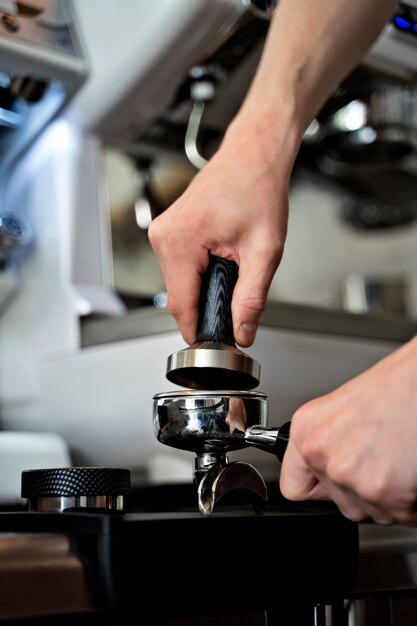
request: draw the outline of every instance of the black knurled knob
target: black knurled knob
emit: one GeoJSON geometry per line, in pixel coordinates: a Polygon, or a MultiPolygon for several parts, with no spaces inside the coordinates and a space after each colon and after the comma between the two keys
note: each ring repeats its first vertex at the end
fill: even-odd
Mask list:
{"type": "Polygon", "coordinates": [[[23,471],[21,475],[21,498],[30,498],[72,496],[116,496],[129,494],[130,486],[130,470],[126,468],[88,467],[65,467],[63,468],[33,469],[23,471]]]}

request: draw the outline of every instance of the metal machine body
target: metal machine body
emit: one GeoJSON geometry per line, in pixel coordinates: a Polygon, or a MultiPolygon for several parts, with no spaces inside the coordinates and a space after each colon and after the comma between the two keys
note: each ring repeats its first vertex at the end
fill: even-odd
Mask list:
{"type": "Polygon", "coordinates": [[[72,4],[66,1],[42,0],[34,5],[23,6],[11,0],[0,5],[1,34],[0,39],[0,50],[1,54],[0,69],[1,80],[0,125],[0,178],[3,182],[0,195],[1,201],[4,202],[5,186],[5,177],[16,160],[57,113],[65,107],[86,79],[88,67],[72,4]]]}

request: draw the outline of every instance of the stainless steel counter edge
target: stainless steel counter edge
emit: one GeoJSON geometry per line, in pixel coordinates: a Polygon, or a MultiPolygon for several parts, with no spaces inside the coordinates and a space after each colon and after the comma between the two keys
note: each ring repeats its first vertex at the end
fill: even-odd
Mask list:
{"type": "MultiPolygon", "coordinates": [[[[297,331],[403,342],[417,334],[417,322],[400,317],[386,314],[357,314],[309,306],[276,302],[268,304],[262,316],[261,326],[285,330],[297,331]]],[[[81,337],[81,346],[84,347],[131,339],[178,330],[175,321],[167,310],[150,306],[131,311],[120,317],[110,318],[82,318],[80,327],[81,337]]]]}
{"type": "Polygon", "coordinates": [[[354,595],[364,597],[375,594],[389,594],[413,591],[417,599],[417,529],[398,525],[382,526],[371,523],[361,523],[359,527],[359,544],[360,548],[358,574],[354,595]]]}

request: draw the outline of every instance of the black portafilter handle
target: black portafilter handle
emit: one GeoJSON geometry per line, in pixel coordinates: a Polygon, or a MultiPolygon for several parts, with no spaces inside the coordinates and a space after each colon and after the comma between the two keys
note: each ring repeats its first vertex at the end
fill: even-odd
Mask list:
{"type": "Polygon", "coordinates": [[[239,269],[237,263],[221,257],[210,255],[208,269],[203,273],[200,293],[197,332],[197,338],[193,345],[171,355],[168,359],[166,377],[172,382],[188,388],[207,390],[219,389],[238,390],[252,389],[260,383],[260,366],[258,362],[237,348],[234,337],[231,305],[233,293],[238,277],[239,269]]]}

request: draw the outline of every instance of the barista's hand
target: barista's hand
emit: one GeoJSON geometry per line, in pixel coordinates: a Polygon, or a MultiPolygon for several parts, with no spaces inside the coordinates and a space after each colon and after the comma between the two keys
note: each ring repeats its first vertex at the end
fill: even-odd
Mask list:
{"type": "Polygon", "coordinates": [[[356,64],[386,24],[397,0],[350,0],[348,12],[345,0],[297,0],[280,0],[267,37],[260,62],[243,105],[227,131],[221,147],[180,198],[151,224],[149,231],[150,242],[159,259],[167,290],[169,310],[174,316],[186,342],[192,344],[196,336],[198,301],[202,274],[208,266],[209,253],[234,261],[239,265],[239,275],[232,299],[232,314],[235,340],[241,347],[253,344],[260,316],[265,306],[269,287],[282,255],[287,225],[287,197],[290,174],[305,129],[338,83],[356,64]]]}
{"type": "Polygon", "coordinates": [[[369,518],[380,524],[400,523],[417,527],[417,337],[409,342],[360,375],[329,394],[311,401],[299,409],[292,418],[290,438],[281,469],[280,484],[284,497],[291,500],[332,500],[348,519],[359,521],[369,518]]]}
{"type": "Polygon", "coordinates": [[[166,285],[169,310],[175,318],[185,340],[189,345],[194,342],[196,335],[201,276],[207,268],[210,253],[236,262],[239,266],[239,276],[232,296],[232,316],[236,343],[246,347],[253,343],[259,319],[265,306],[269,287],[282,255],[287,225],[287,206],[289,167],[284,181],[282,172],[277,172],[267,155],[263,153],[260,141],[249,146],[249,132],[242,139],[236,131],[232,140],[227,140],[204,168],[195,177],[183,195],[151,224],[149,231],[150,242],[158,257],[166,285]]]}

